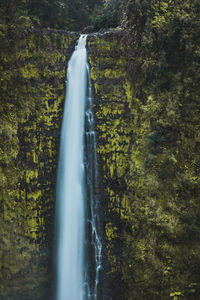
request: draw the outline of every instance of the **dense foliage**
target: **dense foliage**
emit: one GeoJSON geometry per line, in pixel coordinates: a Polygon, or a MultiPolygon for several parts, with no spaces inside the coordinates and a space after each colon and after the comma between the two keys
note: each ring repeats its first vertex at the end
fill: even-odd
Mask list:
{"type": "Polygon", "coordinates": [[[49,27],[52,28],[58,28],[77,31],[82,29],[86,26],[91,25],[93,17],[98,9],[98,7],[102,4],[102,0],[95,1],[93,0],[85,0],[87,1],[75,0],[71,1],[67,0],[20,0],[15,1],[13,0],[9,1],[3,0],[0,3],[0,9],[1,23],[6,24],[12,24],[17,31],[19,26],[26,22],[30,22],[33,26],[45,28],[49,27]]]}

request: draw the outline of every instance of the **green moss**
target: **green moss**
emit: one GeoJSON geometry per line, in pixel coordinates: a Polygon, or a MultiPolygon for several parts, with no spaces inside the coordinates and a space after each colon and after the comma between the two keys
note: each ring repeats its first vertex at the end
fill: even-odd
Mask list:
{"type": "Polygon", "coordinates": [[[29,64],[25,66],[20,70],[22,74],[23,78],[28,79],[32,78],[36,78],[37,79],[39,75],[38,68],[34,65],[29,63],[29,64]]]}

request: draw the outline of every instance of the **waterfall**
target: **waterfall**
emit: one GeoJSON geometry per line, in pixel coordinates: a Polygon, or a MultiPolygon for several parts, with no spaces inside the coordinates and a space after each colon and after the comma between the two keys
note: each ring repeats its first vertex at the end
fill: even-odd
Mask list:
{"type": "Polygon", "coordinates": [[[56,300],[96,300],[99,280],[99,271],[101,267],[101,243],[97,231],[97,207],[95,199],[95,185],[97,181],[96,162],[96,144],[94,130],[94,121],[92,107],[91,86],[87,61],[86,41],[87,35],[81,35],[77,45],[69,61],[67,70],[66,93],[64,111],[61,130],[60,151],[57,182],[57,203],[56,216],[57,238],[57,249],[56,262],[57,266],[56,293],[56,300]]]}
{"type": "Polygon", "coordinates": [[[74,52],[69,62],[67,72],[67,88],[61,133],[60,154],[58,170],[57,189],[57,210],[58,234],[57,263],[57,300],[83,300],[83,272],[84,242],[85,196],[84,160],[84,130],[85,108],[86,90],[87,74],[86,69],[87,55],[85,46],[86,42],[86,36],[81,36],[74,52]]]}
{"type": "Polygon", "coordinates": [[[86,273],[87,290],[86,291],[87,299],[96,300],[98,295],[99,278],[102,260],[102,246],[100,238],[98,232],[100,231],[98,225],[100,224],[99,219],[99,212],[97,192],[98,186],[97,161],[96,150],[96,134],[94,126],[93,104],[92,89],[89,69],[89,65],[87,63],[88,83],[88,96],[86,102],[86,120],[85,124],[86,130],[86,142],[85,140],[86,148],[86,176],[87,190],[88,206],[87,213],[88,211],[87,225],[88,245],[87,250],[88,256],[89,256],[87,260],[88,266],[86,273]]]}

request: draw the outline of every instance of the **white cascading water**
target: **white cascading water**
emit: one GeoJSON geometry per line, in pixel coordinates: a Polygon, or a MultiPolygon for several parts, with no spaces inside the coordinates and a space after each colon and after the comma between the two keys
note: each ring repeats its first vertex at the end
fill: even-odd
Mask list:
{"type": "Polygon", "coordinates": [[[84,132],[85,110],[87,74],[86,65],[87,61],[86,42],[86,36],[81,35],[75,50],[68,64],[67,77],[67,91],[65,101],[65,105],[61,133],[60,156],[59,160],[57,186],[57,233],[58,237],[57,256],[57,283],[56,300],[80,300],[84,299],[84,265],[83,261],[84,257],[85,213],[85,190],[84,167],[84,132]]]}
{"type": "Polygon", "coordinates": [[[92,109],[91,83],[89,73],[89,67],[87,62],[86,39],[87,35],[81,35],[74,52],[68,64],[67,75],[65,105],[61,132],[60,153],[58,169],[57,188],[57,210],[56,214],[57,226],[57,271],[56,294],[56,300],[96,300],[98,292],[99,274],[101,267],[101,251],[102,247],[98,233],[97,227],[98,221],[98,207],[96,199],[97,174],[96,145],[96,141],[94,129],[94,119],[92,109]]]}
{"type": "Polygon", "coordinates": [[[100,222],[99,221],[99,213],[98,192],[97,194],[98,185],[96,147],[96,135],[94,121],[93,108],[93,104],[92,89],[89,69],[89,65],[87,63],[88,83],[88,96],[86,102],[86,152],[85,150],[86,158],[86,179],[87,187],[88,209],[87,208],[88,217],[87,222],[88,220],[87,228],[88,242],[89,246],[87,250],[88,250],[88,256],[87,260],[88,270],[86,270],[86,281],[87,285],[85,294],[87,295],[87,300],[97,300],[98,296],[98,287],[100,279],[100,273],[102,261],[102,246],[100,238],[98,232],[100,222]]]}

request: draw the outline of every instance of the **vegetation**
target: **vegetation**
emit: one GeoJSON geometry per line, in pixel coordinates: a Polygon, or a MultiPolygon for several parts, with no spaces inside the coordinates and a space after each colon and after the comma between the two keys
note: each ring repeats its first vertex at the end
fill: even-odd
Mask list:
{"type": "Polygon", "coordinates": [[[0,9],[1,23],[10,24],[15,27],[16,30],[21,26],[28,22],[33,26],[44,28],[53,28],[79,31],[86,26],[91,25],[93,19],[93,15],[98,11],[98,7],[102,4],[102,0],[85,0],[87,1],[75,0],[71,1],[67,0],[15,0],[17,1],[12,0],[10,1],[2,0],[0,4],[0,9]]]}

